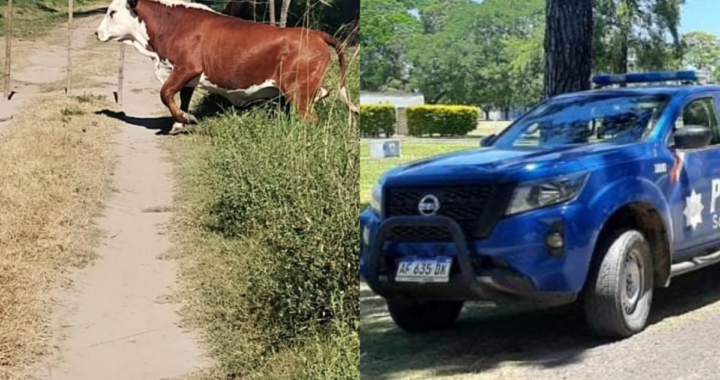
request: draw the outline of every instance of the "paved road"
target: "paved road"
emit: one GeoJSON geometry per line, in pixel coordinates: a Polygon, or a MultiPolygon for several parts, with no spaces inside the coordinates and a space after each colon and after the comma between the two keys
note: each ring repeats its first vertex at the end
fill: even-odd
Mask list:
{"type": "Polygon", "coordinates": [[[568,307],[546,310],[518,310],[498,309],[488,305],[474,305],[465,310],[458,327],[449,331],[420,335],[411,335],[398,330],[389,319],[382,300],[372,294],[369,289],[363,287],[361,303],[361,370],[363,379],[420,379],[431,378],[474,379],[614,379],[652,380],[667,379],[720,379],[720,266],[705,269],[675,279],[671,287],[657,292],[650,325],[643,333],[619,342],[610,342],[596,339],[586,331],[581,315],[576,308],[568,307]]]}

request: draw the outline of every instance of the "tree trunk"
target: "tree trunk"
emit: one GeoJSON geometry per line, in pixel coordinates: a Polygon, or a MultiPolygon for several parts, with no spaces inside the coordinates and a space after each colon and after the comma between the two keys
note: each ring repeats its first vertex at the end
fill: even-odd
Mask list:
{"type": "Polygon", "coordinates": [[[281,9],[280,20],[280,27],[286,27],[287,21],[287,16],[289,9],[290,4],[290,0],[283,0],[281,9]]]}
{"type": "Polygon", "coordinates": [[[436,104],[441,101],[444,97],[445,95],[445,91],[442,91],[436,95],[429,100],[429,104],[436,104]]]}
{"type": "MultiPolygon", "coordinates": [[[[618,55],[615,69],[615,73],[624,73],[628,72],[628,40],[629,36],[626,32],[622,32],[620,38],[621,38],[620,43],[620,50],[618,55]]],[[[625,87],[628,85],[624,84],[620,84],[620,87],[625,87]]]]}
{"type": "Polygon", "coordinates": [[[551,97],[563,93],[586,90],[590,88],[592,34],[593,27],[592,14],[592,0],[547,0],[545,9],[546,17],[546,27],[544,43],[545,57],[543,94],[545,98],[551,97]]]}
{"type": "Polygon", "coordinates": [[[625,0],[622,6],[623,11],[620,14],[619,26],[620,30],[619,36],[620,40],[619,47],[619,51],[617,59],[617,65],[615,68],[615,73],[624,73],[628,72],[628,62],[629,42],[633,21],[633,10],[636,7],[631,3],[635,0],[625,0]]]}
{"type": "Polygon", "coordinates": [[[275,0],[269,0],[268,5],[269,18],[270,24],[274,26],[276,25],[275,14],[275,0]]]}
{"type": "Polygon", "coordinates": [[[620,45],[620,51],[617,64],[616,71],[618,73],[624,73],[628,72],[628,50],[629,52],[628,43],[628,37],[625,33],[621,38],[620,45]]]}

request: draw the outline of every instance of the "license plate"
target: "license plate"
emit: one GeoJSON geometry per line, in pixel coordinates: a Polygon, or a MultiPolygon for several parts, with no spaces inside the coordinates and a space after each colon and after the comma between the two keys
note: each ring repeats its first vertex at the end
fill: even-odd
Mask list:
{"type": "Polygon", "coordinates": [[[450,257],[421,258],[415,257],[406,257],[401,260],[398,267],[395,280],[397,282],[441,283],[448,282],[452,260],[450,257]]]}

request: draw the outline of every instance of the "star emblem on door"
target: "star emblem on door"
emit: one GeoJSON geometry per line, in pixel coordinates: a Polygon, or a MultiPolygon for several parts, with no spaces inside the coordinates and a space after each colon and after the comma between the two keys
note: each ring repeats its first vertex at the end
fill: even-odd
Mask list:
{"type": "Polygon", "coordinates": [[[686,218],[686,227],[691,227],[694,231],[697,227],[697,226],[703,222],[702,217],[702,213],[704,206],[702,203],[702,194],[696,193],[694,189],[692,189],[691,195],[686,198],[686,206],[683,212],[686,218]]]}

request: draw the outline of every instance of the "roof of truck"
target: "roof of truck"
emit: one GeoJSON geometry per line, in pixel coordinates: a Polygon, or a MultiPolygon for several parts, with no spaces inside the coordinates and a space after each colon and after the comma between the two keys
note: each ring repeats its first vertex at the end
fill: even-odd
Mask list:
{"type": "Polygon", "coordinates": [[[716,85],[662,85],[658,86],[642,86],[626,87],[606,88],[596,89],[559,95],[555,98],[563,98],[572,97],[580,95],[609,94],[618,94],[637,95],[641,94],[648,95],[684,95],[700,93],[720,92],[720,86],[716,85]]]}

